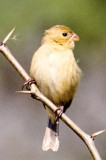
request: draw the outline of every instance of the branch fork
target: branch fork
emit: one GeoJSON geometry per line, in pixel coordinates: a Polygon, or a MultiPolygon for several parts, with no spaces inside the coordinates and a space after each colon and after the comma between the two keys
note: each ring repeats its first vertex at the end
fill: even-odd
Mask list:
{"type": "Polygon", "coordinates": [[[98,136],[103,133],[106,132],[106,130],[103,130],[99,131],[95,133],[92,134],[91,137],[94,141],[94,139],[97,135],[98,136]]]}

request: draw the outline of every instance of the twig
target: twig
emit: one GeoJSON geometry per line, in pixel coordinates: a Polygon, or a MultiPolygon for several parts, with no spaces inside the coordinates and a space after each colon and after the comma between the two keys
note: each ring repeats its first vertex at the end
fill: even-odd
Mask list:
{"type": "Polygon", "coordinates": [[[6,43],[10,38],[15,30],[15,27],[14,27],[11,32],[7,35],[3,41],[4,44],[6,44],[6,43]]]}
{"type": "MultiPolygon", "coordinates": [[[[98,135],[104,132],[105,131],[100,131],[96,133],[91,136],[87,134],[82,130],[70,119],[63,113],[61,117],[62,121],[68,126],[81,138],[88,148],[94,160],[102,160],[98,152],[94,143],[94,142],[93,138],[98,135]]],[[[2,53],[13,66],[25,81],[28,81],[26,80],[30,79],[30,77],[18,62],[13,56],[10,51],[6,45],[6,43],[11,36],[15,29],[13,29],[6,37],[3,42],[0,43],[0,50],[2,53]]],[[[41,93],[35,84],[32,84],[31,87],[31,91],[18,91],[21,93],[31,94],[31,93],[35,94],[35,96],[39,98],[40,101],[44,103],[53,111],[55,111],[57,107],[48,99],[41,93]]]]}
{"type": "Polygon", "coordinates": [[[105,132],[106,132],[106,130],[102,130],[97,132],[92,134],[91,137],[94,141],[94,139],[95,137],[105,132]]]}

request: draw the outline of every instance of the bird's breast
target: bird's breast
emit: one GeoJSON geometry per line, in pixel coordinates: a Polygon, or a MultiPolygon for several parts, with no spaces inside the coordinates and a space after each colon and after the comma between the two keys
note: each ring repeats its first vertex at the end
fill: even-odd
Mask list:
{"type": "Polygon", "coordinates": [[[33,65],[34,68],[33,69],[34,73],[33,74],[39,88],[41,92],[57,105],[66,104],[73,98],[77,89],[79,81],[80,81],[80,70],[75,60],[72,52],[61,53],[57,52],[53,52],[53,53],[47,55],[43,57],[43,54],[42,56],[37,62],[37,58],[36,60],[36,64],[33,65]]]}

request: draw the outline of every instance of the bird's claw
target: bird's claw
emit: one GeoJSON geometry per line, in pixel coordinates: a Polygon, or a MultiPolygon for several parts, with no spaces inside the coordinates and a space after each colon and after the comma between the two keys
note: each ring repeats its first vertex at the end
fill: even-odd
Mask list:
{"type": "Polygon", "coordinates": [[[34,94],[32,92],[31,97],[34,99],[40,100],[40,98],[34,94]]]}
{"type": "Polygon", "coordinates": [[[56,121],[58,121],[58,119],[62,116],[64,108],[64,106],[61,106],[57,108],[54,112],[56,115],[56,121]]]}
{"type": "Polygon", "coordinates": [[[34,79],[30,79],[28,80],[23,84],[22,89],[23,90],[25,86],[27,90],[31,90],[30,89],[31,84],[35,84],[36,83],[34,79]]]}
{"type": "MultiPolygon", "coordinates": [[[[30,86],[33,84],[36,84],[36,81],[34,79],[30,79],[28,80],[23,84],[22,89],[23,90],[25,86],[27,90],[30,90],[30,86]]],[[[39,100],[39,96],[38,98],[35,94],[31,94],[31,96],[34,100],[35,99],[39,100]]]]}

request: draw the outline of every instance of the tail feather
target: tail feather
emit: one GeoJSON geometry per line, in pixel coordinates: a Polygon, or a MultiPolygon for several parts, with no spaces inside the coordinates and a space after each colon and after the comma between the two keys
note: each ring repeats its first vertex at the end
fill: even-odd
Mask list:
{"type": "Polygon", "coordinates": [[[42,148],[45,152],[46,151],[50,149],[54,151],[57,151],[59,147],[59,123],[57,122],[53,124],[49,118],[48,128],[47,126],[46,129],[43,141],[42,148]]]}

